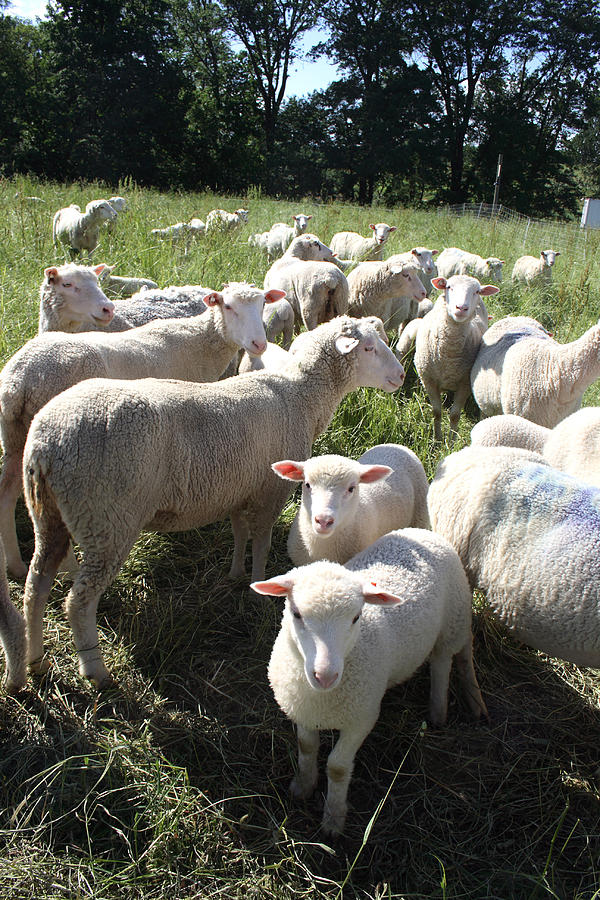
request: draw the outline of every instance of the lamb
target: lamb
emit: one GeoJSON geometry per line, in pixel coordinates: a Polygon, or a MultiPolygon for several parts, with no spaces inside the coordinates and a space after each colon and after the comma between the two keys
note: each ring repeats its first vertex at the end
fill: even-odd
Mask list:
{"type": "Polygon", "coordinates": [[[293,308],[287,299],[283,298],[279,301],[271,304],[264,309],[263,318],[268,342],[274,342],[277,337],[282,333],[282,345],[284,349],[288,349],[292,341],[293,337],[295,316],[293,308]]]}
{"type": "Polygon", "coordinates": [[[555,251],[550,250],[542,250],[538,259],[532,256],[522,256],[515,262],[512,273],[512,282],[523,282],[529,285],[537,281],[542,281],[545,283],[550,283],[552,279],[552,268],[558,255],[560,255],[560,251],[555,251]]]}
{"type": "Polygon", "coordinates": [[[270,277],[282,268],[293,263],[300,261],[322,261],[331,262],[334,258],[334,254],[330,248],[319,240],[317,236],[311,233],[310,232],[293,239],[289,246],[281,258],[275,261],[271,266],[267,273],[266,278],[270,277]]]}
{"type": "Polygon", "coordinates": [[[235,230],[248,222],[248,210],[241,208],[232,213],[229,213],[222,209],[214,209],[209,212],[206,219],[206,233],[225,232],[235,230]]]}
{"type": "Polygon", "coordinates": [[[99,280],[104,290],[121,297],[129,297],[138,292],[146,290],[150,288],[158,289],[158,284],[150,279],[125,276],[115,276],[112,274],[117,265],[105,266],[99,277],[99,280]]]}
{"type": "Polygon", "coordinates": [[[155,228],[150,231],[151,235],[162,241],[170,241],[173,243],[180,243],[187,244],[190,238],[191,226],[187,223],[183,222],[179,222],[172,225],[167,226],[163,228],[155,228]]]}
{"type": "MultiPolygon", "coordinates": [[[[405,355],[411,350],[416,341],[416,337],[421,325],[421,321],[433,308],[433,302],[427,298],[419,302],[417,310],[417,316],[407,321],[401,322],[398,327],[398,340],[394,351],[398,359],[402,360],[405,355]]],[[[479,329],[482,335],[488,328],[489,320],[493,317],[489,315],[485,302],[480,298],[478,302],[475,316],[473,322],[479,329]]]]}
{"type": "Polygon", "coordinates": [[[449,676],[454,655],[468,707],[475,718],[487,713],[473,666],[471,626],[471,592],[459,558],[447,541],[432,532],[419,529],[405,529],[387,534],[343,565],[328,561],[314,562],[267,581],[251,584],[258,593],[285,597],[284,617],[269,660],[268,675],[277,703],[298,728],[298,773],[289,786],[294,797],[308,798],[315,790],[320,729],[339,729],[339,738],[327,761],[328,790],[321,824],[325,833],[341,834],[347,815],[347,795],[355,754],[378,720],[381,701],[387,688],[408,680],[429,657],[430,685],[429,719],[439,726],[446,721],[449,676]]]}
{"type": "Polygon", "coordinates": [[[6,670],[4,682],[4,686],[7,693],[16,693],[24,684],[26,677],[26,638],[24,618],[11,601],[9,586],[6,575],[6,566],[4,549],[0,540],[0,637],[6,660],[6,670]]]}
{"type": "Polygon", "coordinates": [[[447,279],[439,277],[433,279],[432,284],[445,294],[437,300],[433,310],[422,319],[416,338],[414,363],[433,410],[435,440],[442,441],[441,418],[442,409],[441,390],[455,391],[450,412],[450,443],[454,442],[462,409],[471,391],[470,374],[483,336],[475,320],[481,298],[495,294],[500,290],[492,285],[482,286],[477,279],[464,275],[457,275],[447,279]]]}
{"type": "Polygon", "coordinates": [[[460,556],[472,586],[485,591],[490,609],[517,639],[552,656],[570,661],[579,666],[600,666],[600,562],[598,556],[600,537],[600,489],[554,469],[538,455],[523,449],[475,446],[466,448],[447,457],[440,465],[430,487],[428,504],[433,528],[449,540],[460,556]]]}
{"type": "Polygon", "coordinates": [[[382,260],[384,247],[391,233],[396,232],[396,226],[390,226],[385,223],[377,223],[369,226],[373,233],[370,237],[363,237],[356,232],[339,232],[334,234],[330,243],[332,251],[341,259],[368,260],[382,260]]]}
{"type": "Polygon", "coordinates": [[[0,374],[0,435],[4,452],[2,472],[0,476],[0,535],[4,540],[9,569],[16,576],[23,576],[27,571],[19,552],[14,520],[14,509],[23,484],[21,475],[23,450],[29,426],[34,416],[50,399],[69,387],[87,378],[135,379],[148,377],[175,378],[193,382],[216,382],[241,347],[252,356],[261,354],[267,346],[262,318],[263,306],[281,298],[283,292],[276,290],[266,293],[246,283],[231,283],[221,292],[208,293],[203,300],[205,314],[188,318],[157,320],[121,334],[48,332],[30,340],[9,360],[0,374]]]}
{"type": "Polygon", "coordinates": [[[371,448],[356,461],[334,454],[314,457],[303,462],[284,460],[273,463],[272,468],[282,478],[303,482],[301,505],[291,526],[287,544],[288,554],[296,567],[324,559],[344,564],[355,554],[369,546],[379,537],[394,529],[409,527],[429,528],[426,502],[428,483],[422,463],[410,449],[397,444],[383,444],[371,448]]]}
{"type": "Polygon", "coordinates": [[[73,258],[86,249],[89,262],[98,243],[100,226],[105,221],[114,219],[118,215],[106,200],[100,199],[87,204],[85,213],[81,213],[80,209],[75,205],[59,209],[54,216],[52,234],[54,244],[61,242],[67,246],[73,258]]]}
{"type": "Polygon", "coordinates": [[[528,420],[516,415],[509,414],[489,417],[482,420],[475,425],[471,431],[471,444],[479,446],[506,446],[529,450],[543,455],[545,444],[552,433],[551,429],[540,426],[528,420]]]}
{"type": "Polygon", "coordinates": [[[77,384],[50,400],[33,419],[24,452],[23,467],[26,502],[34,523],[36,544],[25,587],[25,604],[30,668],[43,671],[43,612],[55,573],[71,538],[80,546],[80,568],[67,599],[67,610],[79,656],[81,673],[101,686],[111,680],[98,647],[95,613],[100,595],[112,581],[143,528],[166,532],[201,526],[230,516],[235,539],[230,575],[241,578],[248,535],[253,539],[253,580],[263,578],[272,527],[292,489],[271,471],[270,462],[287,456],[308,456],[313,441],[327,426],[343,396],[362,385],[394,392],[404,382],[404,371],[371,322],[341,317],[304,336],[301,349],[282,372],[258,372],[209,384],[147,378],[135,381],[92,379],[77,384]]]}
{"type": "Polygon", "coordinates": [[[478,255],[454,247],[444,249],[437,259],[436,263],[439,275],[447,279],[453,275],[471,275],[479,279],[491,279],[500,283],[502,279],[502,268],[504,261],[496,257],[489,257],[485,259],[478,255]]]}
{"type": "Polygon", "coordinates": [[[387,261],[397,264],[406,264],[422,270],[424,274],[421,278],[427,294],[430,294],[432,288],[431,279],[439,274],[433,257],[439,253],[436,249],[430,250],[425,247],[414,247],[410,251],[389,257],[387,261]]]}
{"type": "Polygon", "coordinates": [[[108,202],[115,211],[118,214],[122,212],[128,208],[127,200],[123,197],[119,196],[113,196],[108,199],[108,202]]]}
{"type": "Polygon", "coordinates": [[[58,267],[52,266],[45,269],[40,292],[39,333],[58,330],[73,332],[83,329],[86,325],[90,328],[108,326],[114,315],[115,304],[105,296],[98,283],[98,278],[107,266],[103,264],[93,267],[69,263],[58,267]]]}
{"type": "Polygon", "coordinates": [[[348,274],[347,278],[350,291],[348,307],[349,313],[353,315],[376,315],[380,317],[387,328],[391,328],[399,318],[412,318],[416,313],[418,303],[426,297],[426,292],[415,267],[404,264],[395,264],[388,260],[384,262],[378,261],[370,261],[361,263],[348,274]]]}
{"type": "Polygon", "coordinates": [[[278,344],[267,342],[267,348],[261,356],[252,356],[246,352],[242,354],[237,370],[239,375],[252,371],[259,371],[265,369],[272,371],[278,371],[286,367],[290,360],[290,353],[278,344]]]}
{"type": "Polygon", "coordinates": [[[274,259],[283,255],[293,239],[305,233],[310,219],[313,215],[298,214],[291,217],[294,223],[293,227],[287,224],[282,222],[275,223],[271,226],[270,230],[250,236],[249,243],[254,245],[267,252],[269,259],[274,259]]]}
{"type": "Polygon", "coordinates": [[[513,413],[545,427],[551,428],[580,407],[585,390],[600,377],[600,322],[593,325],[578,339],[562,345],[551,337],[539,322],[528,317],[517,316],[500,319],[483,336],[480,349],[472,369],[471,380],[475,400],[484,416],[513,413]]]}

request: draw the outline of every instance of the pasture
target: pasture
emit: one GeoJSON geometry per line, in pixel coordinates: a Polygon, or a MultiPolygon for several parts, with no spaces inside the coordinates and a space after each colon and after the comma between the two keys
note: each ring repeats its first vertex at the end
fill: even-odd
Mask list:
{"type": "MultiPolygon", "coordinates": [[[[100,605],[98,619],[103,653],[119,686],[100,695],[78,676],[75,653],[62,605],[68,581],[56,583],[44,625],[53,668],[15,698],[0,695],[0,896],[5,900],[218,898],[251,900],[461,898],[592,900],[600,896],[600,673],[556,660],[517,644],[491,619],[482,596],[475,595],[475,663],[491,722],[474,725],[458,697],[451,693],[448,726],[436,730],[425,725],[429,678],[425,667],[410,682],[386,693],[379,721],[359,751],[349,793],[350,810],[344,837],[331,842],[319,832],[324,776],[312,801],[295,804],[287,792],[297,756],[294,730],[274,702],[265,671],[282,609],[278,600],[252,593],[246,582],[227,579],[232,543],[228,522],[173,535],[143,534],[100,605]]],[[[132,185],[58,185],[17,178],[0,181],[0,357],[3,364],[37,329],[39,289],[45,267],[64,260],[51,241],[51,218],[58,207],[120,193],[130,204],[110,234],[104,230],[93,261],[118,264],[114,274],[151,277],[161,285],[198,283],[215,288],[232,279],[262,283],[268,264],[262,251],[247,245],[247,236],[299,212],[312,213],[311,228],[326,243],[335,231],[350,229],[367,234],[370,221],[397,225],[385,255],[419,246],[456,246],[507,260],[501,292],[487,304],[495,318],[519,312],[537,317],[561,342],[574,339],[600,317],[599,235],[587,234],[584,251],[576,227],[566,226],[552,286],[528,290],[510,285],[510,271],[517,256],[546,249],[517,225],[425,211],[269,201],[253,191],[243,197],[158,193],[132,185]],[[188,252],[151,238],[149,229],[240,206],[249,208],[249,225],[232,237],[219,235],[194,241],[188,252]]],[[[448,447],[435,447],[430,407],[408,358],[406,386],[394,395],[364,389],[347,397],[313,450],[356,456],[377,442],[402,442],[418,453],[430,478],[448,447]]],[[[287,572],[286,536],[298,499],[294,495],[275,529],[266,576],[287,572]]],[[[471,399],[461,420],[458,447],[467,442],[478,413],[471,399]]],[[[27,558],[34,543],[25,508],[20,504],[18,529],[27,558]]],[[[11,581],[11,597],[20,604],[23,583],[11,581]]],[[[586,405],[600,402],[597,384],[585,396],[586,405]]],[[[322,763],[333,736],[322,741],[322,763]]]]}

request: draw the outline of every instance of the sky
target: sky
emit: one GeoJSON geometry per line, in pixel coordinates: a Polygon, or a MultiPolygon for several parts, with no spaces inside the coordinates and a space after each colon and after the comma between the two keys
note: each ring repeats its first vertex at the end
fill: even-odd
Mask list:
{"type": "MultiPolygon", "coordinates": [[[[337,77],[337,67],[324,59],[315,62],[304,60],[298,60],[292,67],[286,88],[286,97],[296,96],[301,97],[326,87],[337,77]]],[[[12,4],[5,12],[10,15],[32,19],[45,16],[46,0],[13,0],[12,4]]],[[[302,44],[302,48],[305,53],[323,37],[315,30],[306,35],[302,44]]]]}

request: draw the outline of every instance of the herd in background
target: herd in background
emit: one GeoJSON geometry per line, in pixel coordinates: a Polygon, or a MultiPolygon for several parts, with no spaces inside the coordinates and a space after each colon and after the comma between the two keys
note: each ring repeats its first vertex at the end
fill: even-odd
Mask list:
{"type": "MultiPolygon", "coordinates": [[[[600,409],[579,409],[585,389],[600,376],[600,324],[569,344],[559,344],[533,318],[505,317],[489,327],[484,299],[499,292],[503,261],[450,247],[439,253],[422,246],[383,259],[394,226],[373,223],[370,236],[342,231],[325,244],[307,230],[311,216],[301,214],[249,239],[271,262],[262,288],[240,281],[216,290],[198,285],[159,287],[147,278],[116,279],[110,266],[89,264],[104,221],[111,224],[127,205],[122,197],[57,211],[52,233],[74,256],[85,249],[89,263],[46,267],[40,294],[39,334],[13,355],[0,374],[0,433],[4,454],[0,486],[0,546],[12,575],[25,578],[23,617],[11,602],[5,577],[0,583],[0,633],[7,661],[6,690],[23,689],[28,673],[48,670],[43,641],[44,609],[57,572],[67,569],[74,579],[65,603],[82,674],[101,688],[112,681],[99,647],[95,610],[143,529],[176,532],[231,517],[234,545],[230,576],[244,577],[247,541],[252,540],[252,586],[257,592],[285,598],[285,609],[267,672],[276,700],[298,729],[298,766],[291,793],[306,798],[316,787],[319,731],[327,727],[341,732],[327,763],[328,787],[322,825],[329,834],[343,831],[354,756],[377,719],[384,690],[409,678],[426,659],[431,667],[430,720],[439,725],[446,719],[448,682],[454,658],[472,716],[488,715],[473,667],[471,628],[472,591],[483,589],[494,612],[512,633],[533,647],[581,665],[600,666],[600,409]],[[327,427],[343,397],[362,385],[395,393],[405,380],[401,360],[414,340],[416,369],[433,408],[435,440],[442,440],[442,392],[451,390],[450,444],[471,390],[485,418],[473,429],[471,446],[445,457],[429,486],[422,463],[410,448],[391,443],[373,447],[356,461],[338,455],[310,456],[313,442],[327,427]],[[295,484],[302,483],[302,498],[287,541],[292,571],[264,581],[273,528],[295,484]],[[35,550],[28,568],[21,557],[13,514],[22,489],[35,530],[35,550]],[[395,354],[390,348],[388,331],[399,333],[395,354]]],[[[230,233],[248,223],[248,210],[237,209],[152,231],[153,236],[189,245],[190,236],[230,233]]],[[[528,283],[550,277],[557,250],[516,261],[512,280],[528,283]]]]}

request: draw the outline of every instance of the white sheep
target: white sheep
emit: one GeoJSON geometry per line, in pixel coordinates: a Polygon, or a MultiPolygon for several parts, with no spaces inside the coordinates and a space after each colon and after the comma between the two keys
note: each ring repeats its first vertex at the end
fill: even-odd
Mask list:
{"type": "Polygon", "coordinates": [[[292,217],[294,227],[282,222],[274,223],[268,231],[251,235],[248,240],[249,243],[258,247],[266,252],[271,260],[281,256],[286,250],[293,239],[305,233],[312,215],[298,214],[292,217]]]}
{"type": "Polygon", "coordinates": [[[117,334],[97,332],[78,334],[48,332],[29,341],[8,361],[0,373],[0,433],[4,454],[0,484],[0,535],[4,540],[9,569],[16,577],[25,575],[26,569],[19,552],[14,521],[14,509],[21,490],[22,453],[29,426],[35,414],[54,396],[86,378],[175,378],[193,382],[211,382],[217,380],[241,348],[253,356],[262,354],[267,345],[262,315],[264,305],[281,298],[282,292],[277,290],[266,293],[246,283],[231,283],[221,292],[212,292],[203,297],[204,314],[199,316],[153,321],[140,327],[117,334]]]}
{"type": "Polygon", "coordinates": [[[120,213],[128,208],[127,199],[121,196],[113,196],[108,199],[108,202],[115,211],[115,212],[120,213]]]}
{"type": "Polygon", "coordinates": [[[546,283],[550,283],[552,279],[552,267],[560,251],[548,250],[542,250],[538,259],[532,256],[522,256],[515,262],[512,273],[512,282],[523,282],[529,285],[536,281],[542,281],[546,283]]]}
{"type": "Polygon", "coordinates": [[[352,315],[376,315],[380,317],[387,328],[392,328],[397,321],[413,318],[417,311],[419,302],[426,298],[426,293],[416,268],[405,263],[396,263],[388,261],[369,261],[360,263],[347,276],[349,291],[348,311],[352,315]]]}
{"type": "MultiPolygon", "coordinates": [[[[421,326],[421,320],[433,309],[434,303],[428,298],[419,302],[416,317],[400,323],[398,327],[398,338],[395,349],[395,353],[398,359],[402,360],[404,356],[408,353],[415,343],[417,334],[421,326]]],[[[492,317],[489,313],[483,299],[480,298],[477,305],[477,310],[473,322],[479,329],[482,335],[488,329],[489,321],[492,317]]]]}
{"type": "Polygon", "coordinates": [[[582,666],[600,667],[600,489],[554,469],[537,454],[516,448],[473,446],[448,456],[439,466],[429,490],[428,504],[433,528],[454,544],[473,587],[485,591],[488,605],[509,631],[520,641],[546,653],[582,666]]]}
{"type": "Polygon", "coordinates": [[[230,213],[222,209],[214,209],[209,212],[206,219],[206,225],[205,230],[207,234],[218,232],[223,232],[232,231],[240,227],[248,222],[248,210],[239,207],[235,212],[230,213]]]}
{"type": "Polygon", "coordinates": [[[362,385],[394,392],[404,382],[404,371],[371,323],[343,316],[307,334],[300,350],[282,372],[257,372],[209,384],[147,378],[136,381],[89,379],[52,398],[33,419],[22,459],[27,507],[33,518],[36,544],[25,587],[25,603],[29,665],[36,671],[43,670],[43,612],[54,576],[72,537],[79,547],[81,563],[66,604],[83,675],[102,685],[110,678],[99,650],[95,612],[100,595],[114,578],[143,528],[167,532],[192,528],[230,517],[235,539],[231,576],[243,576],[246,542],[253,537],[253,579],[263,577],[273,526],[292,488],[271,471],[270,462],[285,457],[306,457],[316,436],[327,426],[343,396],[362,385]]]}
{"type": "Polygon", "coordinates": [[[430,676],[429,719],[438,726],[446,721],[449,678],[454,655],[466,700],[473,717],[488,715],[473,666],[471,624],[471,592],[459,558],[447,541],[434,533],[416,528],[388,533],[344,565],[327,561],[314,562],[267,581],[251,584],[258,593],[285,597],[285,607],[280,631],[275,641],[268,669],[269,680],[279,706],[298,727],[298,772],[290,786],[293,796],[307,799],[316,788],[319,732],[324,729],[340,730],[339,738],[327,761],[328,788],[322,821],[324,832],[338,834],[343,830],[347,812],[347,796],[355,754],[376,723],[384,693],[391,686],[406,681],[429,658],[430,676]]]}
{"type": "Polygon", "coordinates": [[[103,222],[113,220],[118,215],[105,199],[88,202],[85,214],[75,205],[59,209],[56,213],[53,220],[52,236],[54,244],[61,242],[68,248],[73,257],[86,250],[89,262],[98,243],[100,226],[103,222]]]}
{"type": "Polygon", "coordinates": [[[302,501],[289,532],[287,546],[289,558],[297,566],[323,559],[343,563],[391,530],[410,526],[428,528],[429,521],[426,502],[428,483],[422,463],[411,450],[399,444],[383,444],[371,448],[356,461],[342,456],[331,454],[313,457],[303,462],[284,460],[273,463],[272,468],[282,478],[302,482],[302,501]]]}
{"type": "Polygon", "coordinates": [[[161,241],[169,241],[174,244],[181,244],[187,246],[191,236],[191,227],[189,223],[179,222],[172,225],[167,226],[163,228],[155,228],[151,230],[150,234],[157,239],[161,241]]]}
{"type": "Polygon", "coordinates": [[[450,412],[450,443],[454,442],[462,409],[471,391],[470,373],[482,339],[481,330],[476,320],[481,297],[496,294],[499,289],[492,285],[482,286],[476,278],[459,274],[448,279],[438,277],[433,279],[433,285],[445,293],[437,301],[433,308],[421,321],[416,337],[414,363],[433,410],[435,440],[442,441],[441,418],[442,411],[441,390],[449,390],[455,392],[450,412]]]}
{"type": "Polygon", "coordinates": [[[44,279],[40,288],[39,333],[47,331],[66,331],[73,332],[89,328],[107,326],[113,319],[115,304],[107,298],[99,286],[98,278],[107,266],[102,264],[92,267],[69,263],[61,266],[52,266],[44,269],[44,279]]]}
{"type": "Polygon", "coordinates": [[[158,288],[158,284],[150,279],[144,278],[125,276],[116,276],[112,274],[117,265],[105,266],[99,277],[99,281],[104,291],[107,291],[121,297],[129,297],[138,292],[146,290],[150,288],[154,289],[158,288]]]}
{"type": "Polygon", "coordinates": [[[439,253],[435,248],[431,250],[425,247],[414,247],[409,251],[402,253],[393,255],[388,258],[388,262],[410,265],[423,271],[421,278],[428,296],[432,288],[431,279],[439,274],[433,257],[439,253]]]}
{"type": "Polygon", "coordinates": [[[511,414],[493,416],[483,419],[474,426],[471,431],[471,444],[479,446],[506,446],[523,449],[542,454],[547,440],[552,433],[551,429],[540,426],[522,417],[511,414]]]}
{"type": "Polygon", "coordinates": [[[478,255],[454,247],[444,249],[439,255],[436,261],[437,270],[441,277],[448,278],[454,275],[471,275],[481,280],[491,279],[500,283],[502,279],[502,269],[504,261],[496,257],[489,257],[485,259],[478,255]]]}
{"type": "Polygon", "coordinates": [[[539,322],[528,317],[516,316],[498,320],[483,336],[480,349],[472,369],[471,379],[474,398],[484,416],[513,413],[550,428],[579,408],[586,389],[600,377],[600,323],[593,325],[580,338],[562,345],[551,337],[539,322]]]}
{"type": "Polygon", "coordinates": [[[385,223],[377,223],[369,226],[373,233],[370,237],[363,237],[356,232],[339,232],[333,235],[330,244],[332,251],[342,260],[352,259],[357,260],[382,260],[384,248],[390,234],[396,231],[396,226],[390,226],[385,223]]]}
{"type": "Polygon", "coordinates": [[[24,618],[11,601],[9,586],[6,574],[6,566],[4,549],[0,540],[0,639],[6,659],[6,670],[4,682],[4,687],[8,693],[16,692],[25,684],[26,674],[26,635],[24,618]]]}
{"type": "Polygon", "coordinates": [[[263,319],[268,342],[274,343],[276,338],[281,334],[282,336],[282,345],[284,349],[288,349],[293,339],[295,317],[293,308],[286,298],[282,299],[264,308],[263,319]]]}
{"type": "Polygon", "coordinates": [[[259,371],[265,369],[272,371],[278,371],[287,366],[290,360],[290,352],[276,343],[267,342],[266,350],[259,356],[252,356],[246,352],[242,353],[237,369],[238,374],[244,374],[251,371],[259,371]]]}

